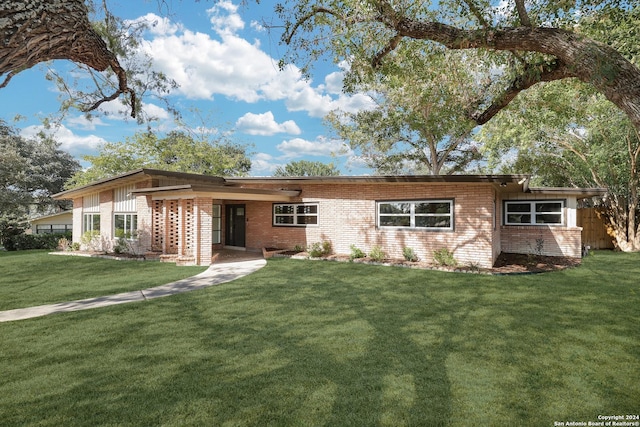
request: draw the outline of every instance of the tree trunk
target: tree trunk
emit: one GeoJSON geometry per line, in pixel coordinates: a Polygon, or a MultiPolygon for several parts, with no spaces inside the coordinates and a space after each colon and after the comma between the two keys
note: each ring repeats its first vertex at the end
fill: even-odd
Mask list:
{"type": "Polygon", "coordinates": [[[127,92],[133,95],[132,91],[128,88],[126,74],[117,59],[100,36],[93,29],[88,18],[88,10],[83,0],[1,0],[0,5],[0,76],[6,75],[0,87],[4,87],[14,75],[39,63],[57,59],[64,59],[83,64],[101,72],[110,67],[118,77],[119,89],[114,95],[107,96],[91,108],[97,108],[102,102],[114,99],[121,94],[127,92]]]}

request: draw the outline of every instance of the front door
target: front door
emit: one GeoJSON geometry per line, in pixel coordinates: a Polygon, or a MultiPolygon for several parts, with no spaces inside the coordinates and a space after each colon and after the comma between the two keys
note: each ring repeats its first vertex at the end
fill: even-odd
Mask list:
{"type": "Polygon", "coordinates": [[[225,244],[228,246],[245,247],[245,204],[239,205],[226,205],[225,244]]]}

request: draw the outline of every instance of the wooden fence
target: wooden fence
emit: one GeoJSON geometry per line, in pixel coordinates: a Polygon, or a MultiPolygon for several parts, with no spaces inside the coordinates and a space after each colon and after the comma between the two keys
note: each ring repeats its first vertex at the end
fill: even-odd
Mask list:
{"type": "Polygon", "coordinates": [[[596,208],[583,208],[577,210],[577,225],[583,228],[582,233],[582,242],[583,246],[589,246],[593,249],[613,249],[615,248],[612,237],[607,234],[607,227],[603,219],[597,212],[596,208]]]}

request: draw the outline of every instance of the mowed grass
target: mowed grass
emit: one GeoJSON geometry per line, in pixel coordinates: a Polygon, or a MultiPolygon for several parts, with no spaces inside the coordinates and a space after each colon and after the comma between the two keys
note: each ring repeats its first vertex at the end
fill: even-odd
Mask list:
{"type": "Polygon", "coordinates": [[[148,261],[143,262],[133,261],[117,261],[104,259],[56,255],[51,255],[46,251],[20,251],[10,252],[0,251],[0,310],[5,310],[107,295],[123,292],[148,288],[192,276],[204,271],[207,267],[177,267],[173,264],[148,261]]]}
{"type": "Polygon", "coordinates": [[[163,299],[0,324],[0,418],[2,426],[152,426],[480,426],[551,426],[556,421],[597,421],[598,415],[637,414],[640,410],[640,255],[600,252],[586,259],[581,267],[567,271],[524,276],[484,276],[354,264],[274,259],[258,272],[234,282],[163,299]]]}

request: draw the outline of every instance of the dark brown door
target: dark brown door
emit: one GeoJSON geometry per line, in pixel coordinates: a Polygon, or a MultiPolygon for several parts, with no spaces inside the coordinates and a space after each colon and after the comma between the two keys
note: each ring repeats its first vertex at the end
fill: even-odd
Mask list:
{"type": "Polygon", "coordinates": [[[240,205],[226,205],[226,210],[225,243],[228,246],[245,247],[245,204],[240,205]]]}

